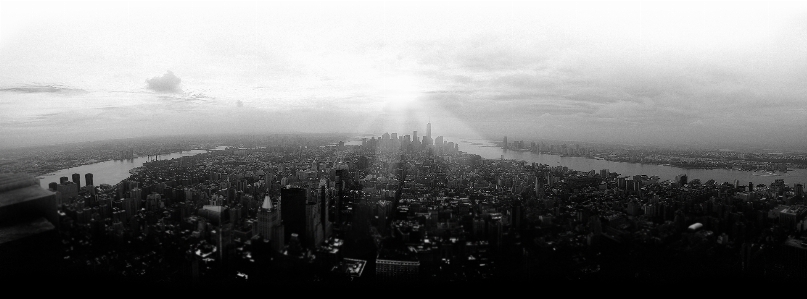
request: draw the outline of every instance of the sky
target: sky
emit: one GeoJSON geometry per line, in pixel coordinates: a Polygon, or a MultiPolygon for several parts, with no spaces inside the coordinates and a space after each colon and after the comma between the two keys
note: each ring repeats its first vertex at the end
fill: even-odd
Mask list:
{"type": "Polygon", "coordinates": [[[0,148],[156,135],[215,133],[329,132],[422,134],[430,120],[434,135],[468,138],[546,139],[635,144],[724,146],[745,145],[773,148],[807,149],[807,4],[781,2],[311,2],[0,2],[0,148]]]}

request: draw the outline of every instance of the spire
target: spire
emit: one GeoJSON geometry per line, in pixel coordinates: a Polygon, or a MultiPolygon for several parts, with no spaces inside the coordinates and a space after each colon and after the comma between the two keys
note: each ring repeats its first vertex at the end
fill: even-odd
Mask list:
{"type": "Polygon", "coordinates": [[[274,207],[272,207],[272,202],[269,195],[266,195],[263,203],[261,208],[264,209],[270,210],[274,207]]]}

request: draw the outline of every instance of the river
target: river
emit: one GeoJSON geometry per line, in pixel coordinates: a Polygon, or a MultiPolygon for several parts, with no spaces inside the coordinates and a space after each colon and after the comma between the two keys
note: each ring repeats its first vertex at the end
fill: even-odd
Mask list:
{"type": "MultiPolygon", "coordinates": [[[[622,175],[640,175],[657,176],[662,180],[674,180],[677,175],[686,174],[689,180],[698,178],[703,182],[713,178],[717,183],[739,181],[742,185],[751,182],[755,184],[769,184],[778,179],[784,179],[785,183],[791,185],[796,183],[807,184],[807,170],[797,169],[783,173],[779,172],[772,176],[768,176],[761,172],[756,172],[720,169],[687,169],[671,166],[622,162],[618,162],[580,157],[563,157],[556,155],[508,150],[504,150],[491,141],[478,139],[445,139],[450,141],[459,142],[459,149],[470,154],[475,154],[487,159],[497,159],[501,158],[532,162],[554,166],[563,166],[580,171],[585,171],[607,169],[611,172],[616,172],[622,175]]],[[[130,170],[140,166],[149,161],[149,157],[138,157],[131,160],[113,160],[60,170],[50,174],[40,176],[40,185],[46,189],[51,182],[59,182],[59,178],[64,176],[72,180],[72,174],[77,173],[81,174],[82,185],[86,184],[84,174],[93,173],[94,185],[107,184],[114,185],[130,176],[130,170]]],[[[190,156],[207,152],[207,150],[192,150],[158,156],[160,160],[168,160],[185,156],[190,156]]],[[[360,138],[344,143],[348,145],[361,145],[360,138]]],[[[223,150],[224,145],[210,150],[223,150]]]]}
{"type": "MultiPolygon", "coordinates": [[[[60,177],[67,177],[72,182],[72,174],[77,173],[81,175],[81,182],[82,186],[86,185],[85,176],[86,173],[92,173],[94,185],[108,184],[112,185],[116,184],[130,176],[129,170],[142,166],[147,161],[154,160],[154,156],[145,156],[136,158],[129,160],[112,160],[65,169],[59,170],[55,172],[40,176],[40,186],[48,190],[48,183],[54,182],[59,183],[60,177]]],[[[191,156],[207,152],[207,150],[191,150],[157,156],[161,160],[168,160],[185,156],[191,156]]]]}
{"type": "MultiPolygon", "coordinates": [[[[509,150],[505,151],[492,141],[480,139],[470,139],[446,138],[447,141],[459,142],[459,150],[471,154],[475,154],[487,159],[510,159],[556,166],[564,166],[574,170],[583,171],[595,170],[598,174],[601,168],[627,176],[640,175],[657,176],[662,180],[674,180],[677,175],[686,174],[689,180],[699,179],[703,182],[712,179],[719,183],[725,182],[734,183],[735,180],[739,180],[740,184],[745,185],[750,182],[769,185],[777,179],[783,179],[785,183],[791,186],[796,183],[807,184],[807,170],[803,169],[790,170],[786,173],[778,172],[774,175],[768,175],[764,172],[759,172],[719,169],[685,169],[679,167],[637,163],[618,162],[580,157],[562,157],[558,155],[544,154],[509,150]]],[[[360,138],[349,141],[345,145],[361,145],[360,138]]]]}

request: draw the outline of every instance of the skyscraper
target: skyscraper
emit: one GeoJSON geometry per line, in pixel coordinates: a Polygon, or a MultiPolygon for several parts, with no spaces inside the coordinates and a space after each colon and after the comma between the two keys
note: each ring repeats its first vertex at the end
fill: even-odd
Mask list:
{"type": "Polygon", "coordinates": [[[508,143],[507,136],[504,136],[502,146],[502,148],[507,149],[508,147],[508,143]]]}
{"type": "Polygon", "coordinates": [[[283,227],[281,223],[281,213],[279,208],[273,206],[272,201],[268,195],[267,195],[264,200],[262,205],[258,212],[258,235],[267,240],[272,244],[272,248],[279,251],[284,245],[284,236],[283,227]]]}
{"type": "Polygon", "coordinates": [[[92,173],[88,173],[86,174],[85,175],[85,179],[86,185],[93,185],[94,187],[93,180],[93,175],[92,173]]]}
{"type": "Polygon", "coordinates": [[[281,219],[285,227],[284,232],[284,239],[289,240],[292,233],[304,236],[306,231],[305,228],[306,217],[307,191],[301,188],[285,188],[281,190],[281,203],[280,207],[281,211],[281,219]]]}
{"type": "Polygon", "coordinates": [[[77,173],[73,173],[75,174],[72,174],[72,181],[80,188],[81,185],[80,182],[81,175],[77,173]]]}
{"type": "Polygon", "coordinates": [[[686,174],[681,174],[676,177],[676,182],[681,186],[686,185],[688,182],[688,178],[686,174]]]}
{"type": "Polygon", "coordinates": [[[317,189],[312,189],[312,195],[306,203],[305,208],[305,224],[304,235],[302,235],[301,242],[305,247],[313,247],[318,245],[324,240],[324,231],[322,225],[320,202],[318,202],[319,196],[314,193],[317,189]]]}
{"type": "Polygon", "coordinates": [[[139,211],[141,208],[141,202],[143,198],[143,193],[142,189],[138,188],[135,188],[130,190],[130,196],[133,200],[134,204],[134,211],[139,211]]]}
{"type": "Polygon", "coordinates": [[[432,137],[431,130],[431,123],[429,123],[431,122],[427,123],[427,137],[428,137],[430,141],[432,137]]]}

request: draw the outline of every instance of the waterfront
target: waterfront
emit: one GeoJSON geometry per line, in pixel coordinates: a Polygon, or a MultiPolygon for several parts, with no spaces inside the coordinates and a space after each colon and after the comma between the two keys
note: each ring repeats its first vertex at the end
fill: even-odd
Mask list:
{"type": "MultiPolygon", "coordinates": [[[[662,180],[674,180],[677,175],[686,174],[689,180],[699,179],[703,182],[713,179],[718,183],[727,182],[734,183],[735,180],[739,180],[740,184],[746,185],[750,182],[769,185],[777,179],[783,179],[786,184],[791,185],[795,183],[807,184],[807,170],[803,169],[791,170],[785,173],[778,172],[773,175],[769,175],[761,171],[757,172],[722,169],[687,169],[671,166],[601,160],[582,157],[565,157],[549,154],[541,154],[525,151],[504,150],[495,143],[489,140],[479,139],[465,139],[445,138],[449,141],[459,142],[459,150],[468,153],[478,155],[486,159],[510,159],[556,166],[564,166],[574,170],[585,171],[607,169],[611,172],[615,172],[625,176],[642,175],[657,176],[662,180]]],[[[360,137],[345,144],[347,145],[361,145],[360,137]]]]}
{"type": "MultiPolygon", "coordinates": [[[[93,183],[97,186],[104,184],[108,184],[113,185],[130,176],[129,170],[142,166],[144,163],[155,160],[154,156],[144,156],[126,160],[112,160],[60,170],[45,175],[39,176],[41,187],[48,189],[48,184],[52,182],[59,183],[59,177],[68,177],[72,182],[72,174],[77,173],[81,175],[81,180],[82,186],[86,184],[84,175],[87,173],[93,173],[93,183]]],[[[185,156],[191,156],[207,152],[207,150],[191,150],[157,156],[161,160],[168,160],[185,156]]]]}

